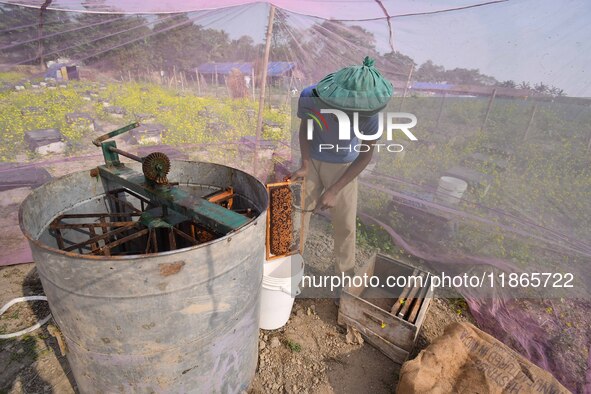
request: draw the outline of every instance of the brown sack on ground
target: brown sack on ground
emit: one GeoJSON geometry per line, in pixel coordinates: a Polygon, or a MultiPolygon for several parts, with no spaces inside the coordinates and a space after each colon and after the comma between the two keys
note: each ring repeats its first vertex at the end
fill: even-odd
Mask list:
{"type": "Polygon", "coordinates": [[[455,323],[448,326],[443,335],[435,340],[414,359],[404,364],[400,372],[400,380],[396,392],[402,394],[422,393],[547,393],[570,393],[551,374],[533,364],[494,338],[468,323],[455,323]]]}

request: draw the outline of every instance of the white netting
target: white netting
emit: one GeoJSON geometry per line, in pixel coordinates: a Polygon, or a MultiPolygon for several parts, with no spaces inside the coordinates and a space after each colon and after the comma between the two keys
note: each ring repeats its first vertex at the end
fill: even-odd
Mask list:
{"type": "Polygon", "coordinates": [[[400,248],[426,261],[431,270],[451,272],[554,272],[574,274],[573,289],[536,289],[523,293],[510,288],[481,291],[461,289],[481,325],[551,371],[572,391],[584,391],[589,343],[589,263],[591,259],[591,122],[589,69],[591,48],[588,4],[582,0],[565,4],[549,1],[448,1],[418,5],[413,1],[278,1],[274,18],[266,82],[262,78],[270,4],[245,1],[218,2],[215,8],[203,0],[178,3],[83,1],[53,1],[41,12],[42,1],[0,5],[0,138],[0,193],[4,246],[1,256],[3,265],[29,259],[29,252],[17,226],[16,207],[31,188],[63,174],[95,166],[102,161],[102,153],[89,142],[97,136],[137,120],[143,123],[142,131],[118,142],[119,147],[141,156],[157,149],[175,158],[221,162],[252,171],[262,180],[279,179],[297,166],[299,158],[295,109],[300,91],[341,67],[360,63],[366,55],[376,58],[376,66],[393,83],[396,92],[386,111],[414,113],[419,121],[413,130],[419,141],[411,142],[401,134],[392,142],[404,145],[403,153],[378,152],[361,178],[360,217],[368,227],[378,225],[374,243],[396,254],[400,248]],[[262,83],[266,86],[256,166],[252,164],[262,83]],[[444,176],[461,179],[457,191],[440,179],[444,176]]]}

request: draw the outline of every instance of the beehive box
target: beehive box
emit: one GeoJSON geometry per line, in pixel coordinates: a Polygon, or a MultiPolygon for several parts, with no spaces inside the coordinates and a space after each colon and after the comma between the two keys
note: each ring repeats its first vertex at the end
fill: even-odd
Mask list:
{"type": "Polygon", "coordinates": [[[53,153],[61,153],[65,151],[66,145],[64,141],[64,137],[58,129],[49,128],[51,129],[42,129],[27,131],[24,134],[24,140],[30,150],[42,155],[53,153]]]}
{"type": "MultiPolygon", "coordinates": [[[[378,348],[387,356],[399,365],[404,363],[413,349],[418,333],[423,322],[433,295],[430,287],[431,279],[430,274],[384,255],[378,254],[372,257],[357,276],[362,276],[366,273],[368,278],[375,276],[379,278],[380,287],[363,286],[351,286],[342,290],[338,318],[338,324],[353,327],[362,333],[366,341],[378,348]],[[422,282],[423,286],[389,287],[385,283],[389,276],[393,277],[404,276],[408,278],[412,276],[423,277],[422,282]]],[[[406,280],[412,283],[420,282],[417,280],[406,280]]]]}

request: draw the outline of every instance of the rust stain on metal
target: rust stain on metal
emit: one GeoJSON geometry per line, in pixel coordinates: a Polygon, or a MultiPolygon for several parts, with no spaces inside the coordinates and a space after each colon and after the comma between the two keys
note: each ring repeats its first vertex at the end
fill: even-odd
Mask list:
{"type": "Polygon", "coordinates": [[[176,274],[182,269],[186,262],[182,261],[178,261],[180,262],[169,263],[165,263],[159,264],[159,269],[161,277],[162,276],[168,276],[176,274]]]}
{"type": "Polygon", "coordinates": [[[65,356],[67,352],[67,346],[63,337],[63,335],[57,326],[53,325],[54,324],[49,324],[47,327],[49,334],[57,339],[57,340],[61,355],[65,356]]]}

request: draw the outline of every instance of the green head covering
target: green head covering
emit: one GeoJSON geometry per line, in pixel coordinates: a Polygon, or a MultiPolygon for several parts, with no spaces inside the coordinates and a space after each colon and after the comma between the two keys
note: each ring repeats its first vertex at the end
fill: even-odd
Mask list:
{"type": "Polygon", "coordinates": [[[346,67],[334,73],[329,74],[322,79],[316,86],[316,92],[319,98],[326,104],[332,107],[343,110],[363,112],[377,112],[385,107],[393,94],[393,88],[391,83],[386,79],[382,75],[374,66],[374,59],[370,58],[366,56],[361,66],[352,66],[346,67]]]}

